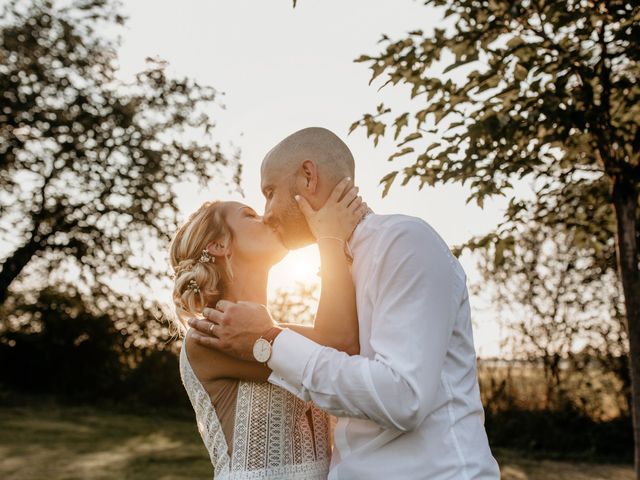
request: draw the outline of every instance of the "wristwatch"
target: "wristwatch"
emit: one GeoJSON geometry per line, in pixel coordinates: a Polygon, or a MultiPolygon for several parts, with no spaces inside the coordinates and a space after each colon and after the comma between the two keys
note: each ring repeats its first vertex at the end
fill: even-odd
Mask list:
{"type": "Polygon", "coordinates": [[[275,326],[268,330],[259,338],[255,341],[253,348],[253,355],[256,361],[266,364],[270,359],[272,352],[272,345],[276,337],[282,330],[282,328],[275,326]]]}

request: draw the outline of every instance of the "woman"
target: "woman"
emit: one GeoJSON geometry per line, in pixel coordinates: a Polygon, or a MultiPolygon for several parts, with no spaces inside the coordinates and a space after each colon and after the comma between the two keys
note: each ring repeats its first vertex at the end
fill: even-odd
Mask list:
{"type": "MultiPolygon", "coordinates": [[[[330,428],[328,415],[279,388],[266,382],[270,372],[266,365],[234,359],[218,352],[204,348],[195,342],[188,330],[184,340],[180,360],[181,377],[195,411],[199,430],[214,466],[214,478],[226,479],[323,479],[327,476],[330,459],[330,428]]],[[[177,232],[170,247],[170,261],[175,273],[174,301],[178,317],[183,325],[188,318],[199,316],[206,306],[214,307],[221,298],[235,302],[243,300],[266,304],[267,272],[287,254],[276,234],[251,208],[236,202],[207,202],[197,210],[177,232]]],[[[319,343],[353,354],[359,352],[355,292],[343,246],[367,208],[353,187],[340,200],[341,194],[351,183],[343,180],[309,225],[318,241],[322,264],[321,273],[322,293],[313,327],[286,325],[319,343]]]]}

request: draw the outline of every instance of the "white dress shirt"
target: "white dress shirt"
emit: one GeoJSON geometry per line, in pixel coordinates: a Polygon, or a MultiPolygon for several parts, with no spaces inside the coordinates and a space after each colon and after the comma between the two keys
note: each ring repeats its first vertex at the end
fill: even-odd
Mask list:
{"type": "Polygon", "coordinates": [[[329,479],[406,479],[453,480],[500,479],[499,468],[491,453],[484,427],[484,415],[479,392],[465,273],[440,236],[425,221],[407,216],[370,214],[356,229],[349,243],[354,259],[351,272],[355,281],[361,354],[353,356],[319,345],[288,329],[280,333],[274,342],[272,356],[268,364],[273,371],[269,381],[316,405],[339,418],[335,430],[335,445],[329,479]]]}

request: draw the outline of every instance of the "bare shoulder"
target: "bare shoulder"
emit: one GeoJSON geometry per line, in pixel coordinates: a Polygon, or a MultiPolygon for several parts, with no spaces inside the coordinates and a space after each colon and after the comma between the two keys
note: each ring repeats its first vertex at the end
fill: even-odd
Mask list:
{"type": "Polygon", "coordinates": [[[184,339],[187,357],[196,376],[201,383],[206,383],[224,377],[224,372],[220,370],[221,365],[221,361],[225,355],[215,350],[200,345],[191,334],[193,330],[189,329],[186,334],[184,339]]]}
{"type": "Polygon", "coordinates": [[[269,368],[265,365],[254,362],[245,361],[236,359],[216,350],[200,345],[191,334],[191,329],[189,329],[184,339],[187,356],[193,370],[199,381],[204,384],[223,378],[228,378],[252,381],[266,381],[269,376],[270,372],[269,368]]]}

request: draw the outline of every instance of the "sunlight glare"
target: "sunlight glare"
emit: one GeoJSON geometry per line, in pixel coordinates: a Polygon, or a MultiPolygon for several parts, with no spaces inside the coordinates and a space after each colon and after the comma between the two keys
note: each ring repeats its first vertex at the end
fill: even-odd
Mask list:
{"type": "Polygon", "coordinates": [[[294,287],[296,283],[314,284],[319,282],[319,278],[317,274],[320,264],[320,260],[317,246],[312,245],[301,249],[291,251],[281,262],[272,268],[269,279],[269,297],[273,295],[280,289],[284,288],[286,289],[294,287]]]}

